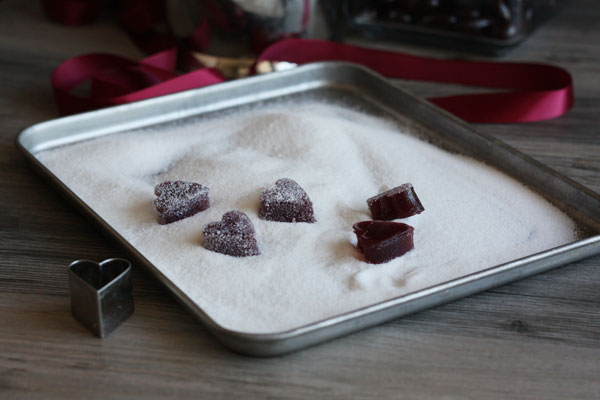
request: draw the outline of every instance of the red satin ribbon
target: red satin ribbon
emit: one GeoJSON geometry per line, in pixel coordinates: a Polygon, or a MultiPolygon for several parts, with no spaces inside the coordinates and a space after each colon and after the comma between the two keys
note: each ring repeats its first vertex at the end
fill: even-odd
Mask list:
{"type": "Polygon", "coordinates": [[[175,72],[176,56],[176,50],[172,49],[161,52],[137,62],[118,56],[107,54],[90,54],[72,58],[64,62],[52,73],[51,80],[55,99],[60,115],[66,115],[108,106],[132,102],[223,82],[225,78],[217,71],[209,68],[201,69],[180,76],[175,72]],[[73,88],[91,79],[91,92],[89,97],[83,97],[72,93],[73,88]]]}
{"type": "MultiPolygon", "coordinates": [[[[499,123],[538,121],[557,117],[568,111],[573,105],[572,79],[568,72],[560,68],[543,64],[464,61],[435,59],[323,41],[300,39],[287,39],[270,46],[259,56],[258,60],[287,61],[302,64],[315,61],[336,60],[355,62],[367,66],[388,77],[463,84],[506,89],[511,91],[477,94],[469,94],[434,98],[429,100],[450,112],[470,122],[499,123]]],[[[223,78],[217,71],[210,69],[201,69],[182,75],[175,74],[175,50],[167,50],[138,62],[107,54],[91,54],[73,58],[63,63],[54,71],[51,81],[60,114],[69,114],[106,106],[130,102],[222,82],[223,78]],[[92,80],[92,92],[90,98],[83,98],[70,93],[73,88],[88,79],[92,80]]]]}
{"type": "MultiPolygon", "coordinates": [[[[433,59],[394,52],[368,49],[333,42],[299,39],[286,39],[273,44],[263,51],[257,60],[287,61],[299,64],[329,60],[349,61],[364,65],[388,77],[470,85],[504,89],[500,92],[431,98],[431,102],[470,122],[496,122],[501,123],[538,121],[557,117],[568,111],[573,106],[573,88],[570,73],[560,68],[543,64],[486,62],[433,59]]],[[[54,71],[51,81],[60,114],[69,114],[106,106],[125,103],[199,87],[224,81],[219,73],[209,69],[202,69],[180,76],[175,73],[175,50],[165,50],[139,62],[107,54],[90,54],[67,60],[54,71]],[[91,97],[83,98],[70,93],[72,89],[88,79],[92,81],[91,97]]],[[[165,18],[165,0],[124,0],[117,16],[138,46],[149,53],[172,48],[177,44],[174,37],[154,31],[154,27],[165,18]]],[[[42,0],[44,10],[51,19],[67,25],[79,25],[90,21],[100,12],[107,0],[42,0]]],[[[199,50],[205,47],[210,39],[210,27],[205,19],[200,26],[187,41],[190,47],[199,50]]],[[[214,8],[212,18],[219,22],[219,7],[210,0],[206,3],[214,8]]],[[[307,22],[309,2],[305,2],[303,24],[307,22]]]]}
{"type": "Polygon", "coordinates": [[[531,63],[468,61],[434,59],[395,52],[369,49],[332,42],[302,39],[288,39],[271,45],[259,56],[258,60],[271,60],[286,61],[301,64],[317,61],[332,60],[354,62],[368,67],[387,77],[448,83],[454,83],[477,86],[506,89],[511,91],[477,94],[470,94],[431,98],[430,101],[463,119],[471,122],[492,123],[527,122],[544,120],[561,116],[573,106],[573,88],[571,75],[563,69],[551,65],[531,63]]]}

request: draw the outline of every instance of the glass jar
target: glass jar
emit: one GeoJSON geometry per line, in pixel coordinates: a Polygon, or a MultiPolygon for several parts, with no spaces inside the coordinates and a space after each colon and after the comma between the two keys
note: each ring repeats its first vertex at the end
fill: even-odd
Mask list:
{"type": "Polygon", "coordinates": [[[358,33],[371,38],[384,38],[455,47],[489,53],[497,53],[520,42],[541,22],[554,12],[565,0],[347,0],[343,1],[323,0],[327,5],[330,19],[343,20],[346,27],[358,33]],[[336,4],[338,15],[331,14],[336,4]]]}

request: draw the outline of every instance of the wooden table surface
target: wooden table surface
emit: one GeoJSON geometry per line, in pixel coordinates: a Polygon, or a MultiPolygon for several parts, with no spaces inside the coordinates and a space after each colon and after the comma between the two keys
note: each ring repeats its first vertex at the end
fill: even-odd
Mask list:
{"type": "MultiPolygon", "coordinates": [[[[97,339],[71,318],[66,267],[73,259],[84,258],[99,260],[124,254],[82,217],[30,168],[13,143],[22,128],[57,116],[49,83],[49,74],[63,59],[89,52],[108,52],[136,58],[142,55],[109,17],[87,27],[69,28],[49,23],[42,15],[37,1],[0,0],[0,398],[215,398],[239,396],[250,398],[318,398],[573,399],[600,399],[600,257],[595,257],[283,357],[267,359],[249,358],[232,353],[220,345],[154,279],[137,267],[133,275],[136,312],[106,340],[97,339]]],[[[478,126],[482,131],[490,133],[595,191],[600,192],[600,8],[595,0],[573,0],[568,8],[503,59],[548,62],[567,68],[575,78],[576,106],[565,117],[541,123],[478,126]]],[[[446,93],[457,88],[413,82],[399,83],[419,95],[446,93]]],[[[431,50],[415,50],[426,54],[441,54],[431,50]]]]}

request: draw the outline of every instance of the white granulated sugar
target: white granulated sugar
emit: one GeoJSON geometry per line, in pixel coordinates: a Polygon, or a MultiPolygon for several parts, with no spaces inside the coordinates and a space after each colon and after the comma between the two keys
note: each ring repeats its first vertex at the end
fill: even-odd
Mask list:
{"type": "Polygon", "coordinates": [[[402,132],[395,125],[369,115],[320,102],[260,107],[211,119],[110,136],[39,153],[40,160],[213,319],[227,329],[256,333],[270,333],[286,330],[398,296],[575,240],[576,225],[555,207],[518,182],[477,161],[442,150],[402,132]],[[412,183],[426,211],[401,221],[414,227],[415,250],[380,266],[361,262],[351,225],[371,217],[365,200],[383,191],[407,182],[412,183]],[[254,223],[262,255],[239,259],[209,251],[202,247],[202,229],[208,222],[219,221],[224,213],[235,208],[245,212],[254,223]],[[166,180],[195,181],[210,188],[210,208],[194,216],[168,225],[159,225],[152,206],[154,185],[166,180]],[[316,223],[282,223],[258,219],[259,194],[281,178],[293,179],[305,189],[314,205],[316,223]]]}

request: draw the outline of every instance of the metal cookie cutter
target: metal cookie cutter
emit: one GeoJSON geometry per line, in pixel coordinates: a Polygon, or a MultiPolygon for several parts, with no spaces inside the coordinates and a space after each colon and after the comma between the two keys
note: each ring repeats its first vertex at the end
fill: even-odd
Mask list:
{"type": "Polygon", "coordinates": [[[77,260],[69,265],[69,274],[71,301],[71,308],[74,318],[100,338],[107,336],[132,314],[134,310],[131,276],[132,265],[127,259],[111,258],[98,263],[87,260],[77,260]]]}

